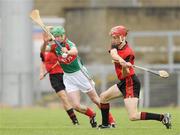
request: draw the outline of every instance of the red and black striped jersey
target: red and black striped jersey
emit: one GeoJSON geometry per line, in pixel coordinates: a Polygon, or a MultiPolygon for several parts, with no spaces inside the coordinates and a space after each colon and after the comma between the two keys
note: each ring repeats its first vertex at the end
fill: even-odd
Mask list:
{"type": "MultiPolygon", "coordinates": [[[[128,43],[126,41],[126,45],[121,49],[117,49],[119,48],[115,45],[111,45],[111,49],[112,49],[116,48],[119,56],[127,62],[129,62],[133,65],[134,65],[134,61],[135,57],[133,50],[129,47],[128,43]]],[[[114,63],[116,73],[119,80],[121,80],[127,77],[135,74],[135,72],[133,68],[131,67],[132,68],[128,68],[130,69],[130,73],[126,76],[123,76],[122,73],[122,66],[118,63],[114,63]]]]}
{"type": "Polygon", "coordinates": [[[60,65],[55,66],[52,70],[50,70],[53,65],[57,63],[58,59],[54,52],[41,52],[40,55],[41,58],[43,63],[44,63],[47,71],[50,71],[49,75],[50,74],[63,73],[63,70],[60,65]]]}

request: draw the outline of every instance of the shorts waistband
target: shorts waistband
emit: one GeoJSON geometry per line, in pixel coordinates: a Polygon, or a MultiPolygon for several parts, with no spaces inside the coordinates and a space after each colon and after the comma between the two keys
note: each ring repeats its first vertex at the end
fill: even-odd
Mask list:
{"type": "Polygon", "coordinates": [[[78,74],[82,71],[81,70],[77,70],[79,71],[76,71],[72,73],[68,73],[64,72],[64,75],[71,76],[78,74]]]}
{"type": "Polygon", "coordinates": [[[128,76],[122,79],[118,79],[121,81],[123,81],[130,77],[135,77],[137,75],[135,74],[128,76]]]}

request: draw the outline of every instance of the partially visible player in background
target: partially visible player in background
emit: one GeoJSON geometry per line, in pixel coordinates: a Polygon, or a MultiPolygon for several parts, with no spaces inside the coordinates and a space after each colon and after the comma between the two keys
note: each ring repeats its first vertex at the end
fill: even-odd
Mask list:
{"type": "Polygon", "coordinates": [[[168,113],[164,114],[160,114],[145,112],[138,112],[138,102],[140,90],[140,82],[134,71],[133,66],[135,58],[133,50],[130,47],[127,41],[126,42],[127,30],[124,26],[117,26],[112,28],[110,32],[111,40],[111,46],[109,52],[112,58],[115,62],[114,64],[116,73],[119,80],[119,83],[114,85],[100,95],[101,108],[102,120],[102,125],[99,126],[99,128],[108,128],[110,127],[108,123],[108,115],[110,107],[110,100],[121,97],[123,96],[124,98],[125,107],[128,113],[129,118],[131,121],[144,120],[155,120],[160,121],[165,125],[167,129],[171,128],[171,115],[168,113]]]}
{"type": "MultiPolygon", "coordinates": [[[[63,71],[58,62],[57,56],[52,52],[45,51],[48,44],[52,44],[54,42],[52,41],[51,41],[46,33],[43,33],[43,38],[44,42],[41,48],[40,55],[40,56],[42,60],[40,67],[40,80],[42,80],[46,71],[49,71],[49,79],[52,87],[55,91],[60,99],[61,99],[62,103],[63,106],[69,116],[72,121],[73,124],[75,125],[79,125],[79,124],[73,109],[69,101],[66,93],[65,88],[63,81],[63,71]],[[53,70],[52,68],[53,66],[53,70]]],[[[52,27],[48,27],[49,29],[52,27]]]]}
{"type": "MultiPolygon", "coordinates": [[[[61,26],[57,26],[52,28],[51,32],[58,42],[60,43],[61,47],[57,45],[53,46],[53,45],[50,46],[50,50],[55,52],[57,54],[59,62],[64,72],[63,80],[70,100],[75,110],[79,112],[88,116],[90,120],[90,123],[93,128],[97,126],[97,123],[95,118],[96,114],[91,108],[84,105],[80,103],[80,91],[87,94],[90,99],[94,103],[99,107],[100,107],[100,101],[99,97],[96,92],[93,82],[93,81],[88,73],[87,69],[83,66],[78,55],[78,51],[75,44],[68,39],[67,38],[65,34],[65,29],[61,26]]],[[[113,126],[115,126],[115,122],[111,114],[108,114],[108,123],[112,125],[113,126]]]]}

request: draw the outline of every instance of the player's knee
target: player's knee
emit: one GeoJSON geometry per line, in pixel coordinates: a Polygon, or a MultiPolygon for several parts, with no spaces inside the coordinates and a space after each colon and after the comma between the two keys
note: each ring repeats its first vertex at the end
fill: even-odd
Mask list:
{"type": "Polygon", "coordinates": [[[101,93],[100,96],[100,102],[102,103],[106,102],[106,97],[104,93],[101,93]]]}
{"type": "Polygon", "coordinates": [[[129,120],[132,121],[136,121],[137,119],[137,115],[136,114],[133,114],[129,115],[129,120]]]}
{"type": "Polygon", "coordinates": [[[99,104],[100,102],[100,100],[98,98],[94,97],[90,99],[92,100],[92,102],[96,104],[99,104]]]}
{"type": "Polygon", "coordinates": [[[57,93],[59,97],[62,101],[64,101],[68,100],[68,98],[65,92],[63,91],[61,91],[57,93]]]}
{"type": "Polygon", "coordinates": [[[73,104],[73,108],[77,111],[81,110],[81,108],[80,104],[73,104]]]}

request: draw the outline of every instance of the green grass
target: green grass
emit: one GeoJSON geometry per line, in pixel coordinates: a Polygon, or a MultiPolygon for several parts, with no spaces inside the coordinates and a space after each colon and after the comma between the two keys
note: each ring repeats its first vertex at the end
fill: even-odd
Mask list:
{"type": "MultiPolygon", "coordinates": [[[[124,108],[115,108],[111,110],[116,119],[117,124],[117,128],[113,129],[106,129],[102,130],[92,129],[90,126],[88,118],[85,116],[77,113],[78,118],[80,122],[80,126],[73,126],[71,122],[65,112],[61,109],[34,108],[29,108],[27,109],[0,109],[0,135],[180,135],[180,108],[161,108],[147,109],[143,109],[143,111],[158,112],[158,113],[165,112],[171,112],[173,119],[173,126],[171,130],[167,130],[160,122],[154,121],[144,121],[132,122],[128,120],[126,112],[124,108]]],[[[97,119],[99,123],[101,120],[100,111],[97,110],[97,119]]]]}

